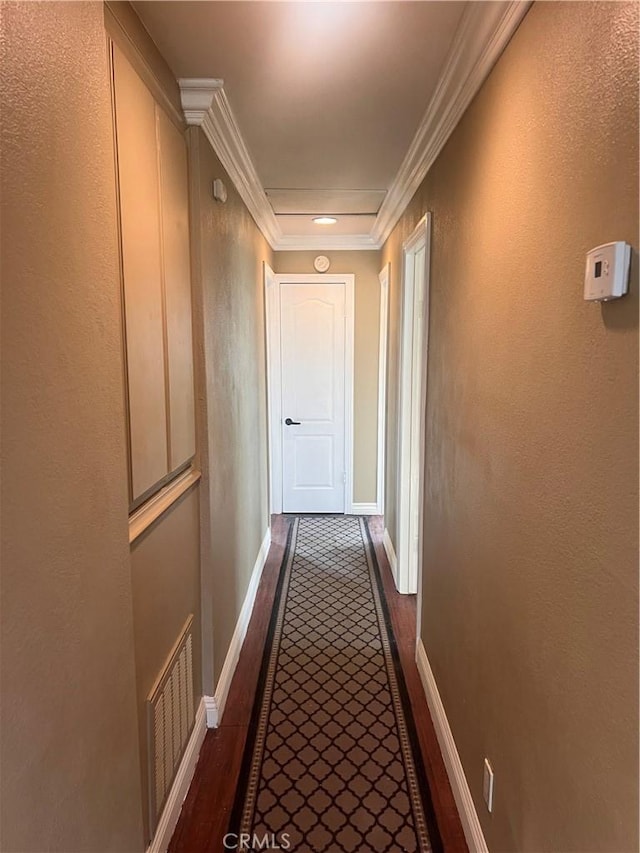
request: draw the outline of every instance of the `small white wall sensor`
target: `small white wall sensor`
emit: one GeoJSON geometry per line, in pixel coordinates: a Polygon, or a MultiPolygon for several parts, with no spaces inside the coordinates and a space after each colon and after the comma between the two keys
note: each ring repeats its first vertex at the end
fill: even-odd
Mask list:
{"type": "Polygon", "coordinates": [[[227,198],[227,190],[225,185],[221,179],[214,179],[212,186],[212,190],[213,198],[217,201],[222,203],[226,202],[227,198]]]}
{"type": "Polygon", "coordinates": [[[598,246],[587,253],[586,260],[584,299],[590,301],[607,301],[618,298],[626,294],[628,289],[631,251],[630,245],[622,241],[618,241],[598,246]]]}

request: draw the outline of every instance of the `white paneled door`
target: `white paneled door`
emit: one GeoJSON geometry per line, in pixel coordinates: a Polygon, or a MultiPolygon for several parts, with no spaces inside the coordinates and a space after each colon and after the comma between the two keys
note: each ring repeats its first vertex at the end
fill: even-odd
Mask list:
{"type": "Polygon", "coordinates": [[[281,419],[282,438],[283,512],[344,512],[346,475],[345,448],[345,283],[283,283],[281,287],[281,355],[282,400],[281,419]]]}

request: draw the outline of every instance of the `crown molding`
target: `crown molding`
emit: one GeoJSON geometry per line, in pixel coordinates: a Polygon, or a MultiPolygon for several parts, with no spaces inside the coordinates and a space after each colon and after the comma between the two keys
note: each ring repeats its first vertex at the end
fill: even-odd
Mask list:
{"type": "Polygon", "coordinates": [[[302,251],[307,250],[322,251],[377,250],[382,245],[369,234],[351,235],[337,235],[329,236],[320,234],[316,235],[287,235],[281,236],[272,248],[277,251],[302,251]]]}
{"type": "Polygon", "coordinates": [[[404,160],[381,207],[371,232],[377,243],[383,245],[473,98],[484,82],[531,5],[530,0],[516,0],[505,4],[484,3],[480,2],[468,3],[456,33],[437,87],[404,160]]]}
{"type": "Polygon", "coordinates": [[[190,124],[201,125],[212,105],[216,93],[223,89],[224,80],[214,78],[178,78],[178,84],[180,89],[182,106],[186,121],[190,124]]]}
{"type": "Polygon", "coordinates": [[[178,80],[182,106],[187,124],[200,126],[263,235],[274,249],[282,235],[275,216],[260,181],[224,91],[222,79],[182,78],[178,80]]]}
{"type": "Polygon", "coordinates": [[[274,251],[330,250],[375,250],[381,248],[431,167],[471,101],[484,82],[531,5],[531,0],[514,0],[506,3],[468,2],[456,32],[438,85],[391,187],[382,204],[370,233],[358,235],[284,235],[261,183],[226,96],[222,79],[184,78],[178,80],[186,124],[200,126],[256,223],[274,251]]]}

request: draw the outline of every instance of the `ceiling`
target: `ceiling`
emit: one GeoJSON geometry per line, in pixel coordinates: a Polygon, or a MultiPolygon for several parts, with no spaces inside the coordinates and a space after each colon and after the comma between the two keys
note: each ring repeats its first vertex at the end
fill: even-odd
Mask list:
{"type": "Polygon", "coordinates": [[[463,111],[525,13],[528,3],[488,2],[483,3],[376,0],[329,2],[322,0],[214,0],[210,2],[145,2],[133,3],[137,13],[181,84],[187,122],[201,125],[262,230],[274,248],[371,248],[381,245],[434,158],[463,111]],[[316,225],[312,219],[321,214],[336,216],[335,225],[316,225]]]}

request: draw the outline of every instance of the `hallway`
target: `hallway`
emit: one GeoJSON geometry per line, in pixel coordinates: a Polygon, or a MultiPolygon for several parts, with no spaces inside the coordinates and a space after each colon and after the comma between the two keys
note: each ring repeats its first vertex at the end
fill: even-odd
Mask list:
{"type": "MultiPolygon", "coordinates": [[[[363,518],[369,520],[404,676],[385,661],[383,725],[364,712],[359,675],[331,686],[351,714],[369,722],[363,741],[410,742],[410,716],[395,701],[405,681],[419,740],[376,793],[394,801],[375,840],[367,840],[368,808],[385,812],[378,797],[360,806],[344,793],[335,811],[319,795],[322,832],[338,839],[347,812],[360,822],[344,846],[424,847],[430,800],[416,797],[412,780],[424,770],[444,851],[482,853],[637,853],[639,840],[638,612],[639,328],[640,5],[636,2],[360,0],[97,0],[0,3],[0,270],[2,274],[0,644],[0,851],[6,853],[217,853],[237,801],[237,825],[259,824],[272,805],[265,774],[241,772],[254,709],[266,715],[259,675],[290,517],[333,512],[346,524],[363,604],[339,601],[353,579],[337,574],[327,588],[338,611],[326,621],[353,637],[363,607],[372,651],[383,654],[386,636],[363,518]]],[[[298,619],[326,677],[335,676],[315,632],[314,591],[298,619]]],[[[352,747],[359,790],[367,788],[365,751],[352,747]]],[[[323,718],[311,696],[291,713],[323,718]]],[[[285,792],[293,813],[301,795],[292,779],[285,792]]],[[[291,639],[286,615],[271,650],[291,639]]],[[[299,553],[282,575],[296,582],[299,553]]]]}
{"type": "MultiPolygon", "coordinates": [[[[223,721],[217,729],[208,733],[203,744],[198,765],[169,848],[169,853],[188,853],[237,849],[237,840],[231,836],[229,827],[265,644],[292,516],[272,516],[272,543],[256,599],[253,615],[231,687],[223,721]]],[[[435,732],[415,661],[415,599],[397,593],[382,542],[383,520],[372,516],[369,526],[382,581],[398,654],[414,719],[439,835],[431,847],[446,853],[463,853],[467,847],[435,732]]],[[[333,852],[341,848],[329,845],[326,849],[333,852]]]]}

